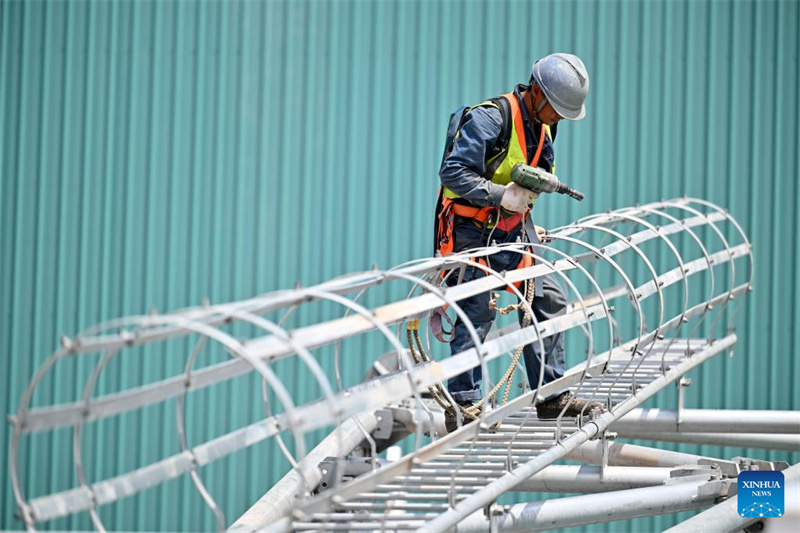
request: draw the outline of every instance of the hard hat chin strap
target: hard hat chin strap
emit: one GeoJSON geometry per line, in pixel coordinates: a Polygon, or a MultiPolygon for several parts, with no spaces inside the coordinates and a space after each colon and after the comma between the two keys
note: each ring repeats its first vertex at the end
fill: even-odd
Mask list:
{"type": "Polygon", "coordinates": [[[547,99],[542,94],[542,100],[534,112],[534,117],[538,122],[542,122],[539,118],[539,113],[547,103],[547,99]]]}

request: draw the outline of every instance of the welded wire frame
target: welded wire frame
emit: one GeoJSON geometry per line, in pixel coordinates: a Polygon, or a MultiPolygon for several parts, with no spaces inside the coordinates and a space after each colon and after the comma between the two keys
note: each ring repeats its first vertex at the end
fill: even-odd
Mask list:
{"type": "MultiPolygon", "coordinates": [[[[469,318],[456,301],[450,300],[444,292],[426,281],[416,279],[414,282],[440,297],[442,301],[452,306],[459,318],[463,321],[469,332],[470,336],[479,356],[483,374],[488,383],[492,383],[486,363],[486,355],[483,351],[483,343],[469,318]]],[[[513,292],[520,301],[531,318],[533,326],[537,333],[537,340],[541,353],[544,353],[543,338],[539,330],[538,323],[531,306],[525,297],[513,283],[506,282],[501,274],[495,270],[485,265],[462,257],[453,258],[459,265],[472,267],[481,270],[491,277],[498,279],[504,283],[506,288],[513,292]]],[[[455,485],[455,478],[462,469],[467,456],[451,471],[449,492],[451,503],[455,501],[456,492],[455,485]]],[[[460,410],[455,408],[456,405],[452,398],[448,398],[455,411],[457,419],[457,425],[461,426],[463,422],[460,410]]],[[[469,450],[474,450],[479,433],[475,432],[469,442],[469,450]]],[[[486,409],[481,409],[477,421],[479,425],[485,422],[486,409]]],[[[411,277],[405,274],[393,273],[393,275],[414,281],[411,277]]],[[[542,358],[540,372],[540,376],[543,376],[544,357],[542,358]]],[[[419,449],[418,442],[415,442],[415,450],[419,449]]]]}
{"type": "MultiPolygon", "coordinates": [[[[462,502],[449,511],[431,521],[427,528],[436,531],[451,527],[467,516],[468,513],[477,509],[482,505],[489,504],[502,492],[503,488],[508,488],[514,483],[513,479],[506,477],[501,481],[494,482],[479,490],[468,498],[468,501],[462,502]]],[[[669,242],[665,241],[675,254],[679,264],[678,272],[683,279],[685,288],[683,310],[676,318],[677,322],[673,319],[664,324],[663,317],[663,300],[661,300],[659,308],[661,314],[658,325],[654,331],[648,334],[658,338],[661,328],[678,326],[678,328],[688,321],[688,282],[687,277],[691,270],[684,264],[676,250],[669,242]]],[[[646,257],[643,257],[653,277],[653,285],[661,297],[660,287],[673,283],[677,278],[672,271],[657,277],[646,257]]],[[[549,462],[539,461],[540,465],[538,468],[521,468],[517,478],[531,475],[547,464],[558,458],[559,454],[550,454],[549,462]]],[[[752,278],[752,259],[749,243],[744,235],[742,235],[745,244],[740,247],[739,256],[743,247],[744,254],[750,256],[751,264],[750,276],[747,283],[739,287],[749,291],[752,278]]],[[[663,238],[660,234],[660,228],[656,228],[629,214],[615,213],[612,215],[646,225],[650,230],[663,238]]],[[[723,239],[726,249],[722,256],[724,261],[726,252],[728,261],[732,262],[737,255],[736,251],[730,248],[723,239]]],[[[701,307],[696,306],[693,310],[698,310],[702,313],[701,320],[709,310],[713,308],[713,299],[701,307]]],[[[598,217],[591,217],[572,226],[578,230],[585,229],[586,223],[598,217]]],[[[634,371],[634,377],[650,352],[649,348],[642,356],[634,371]]],[[[733,289],[723,297],[723,309],[733,296],[733,289]]],[[[635,299],[643,299],[647,297],[642,290],[642,286],[635,294],[635,299]]],[[[711,269],[712,262],[703,248],[707,268],[711,269]]],[[[625,372],[633,359],[630,360],[617,378],[625,372]]],[[[598,423],[599,428],[607,427],[608,418],[605,423],[598,423]]],[[[696,261],[692,261],[692,268],[697,269],[696,261]]],[[[632,348],[635,356],[637,351],[634,344],[632,348]]],[[[668,346],[675,340],[673,336],[668,346]]],[[[637,396],[635,387],[633,396],[637,396]]],[[[633,240],[628,236],[627,241],[633,240]]],[[[574,438],[572,442],[578,442],[574,438]]],[[[535,460],[528,463],[536,463],[535,460]]],[[[737,229],[741,234],[741,229],[737,229]]],[[[620,242],[625,242],[620,238],[620,242]]],[[[579,387],[583,386],[582,382],[579,387]]]]}
{"type": "MultiPolygon", "coordinates": [[[[590,323],[590,317],[587,304],[579,291],[565,273],[552,267],[552,273],[561,277],[564,282],[576,296],[579,305],[584,315],[586,327],[582,329],[588,340],[587,357],[578,391],[582,385],[591,362],[595,355],[595,344],[593,332],[590,323]]],[[[528,244],[527,246],[534,250],[553,252],[562,257],[587,277],[600,298],[605,317],[610,317],[611,309],[595,279],[578,263],[573,260],[564,252],[537,244],[528,244]]],[[[508,462],[511,463],[512,444],[534,411],[530,409],[526,413],[524,418],[510,440],[508,447],[508,462]]],[[[575,400],[576,395],[565,404],[557,418],[556,441],[560,440],[561,424],[565,413],[575,400]]],[[[544,257],[523,249],[518,252],[528,256],[535,261],[550,266],[544,257]]],[[[609,353],[613,348],[613,324],[611,320],[606,320],[609,333],[609,353]]],[[[537,386],[537,390],[542,387],[543,370],[539,371],[540,380],[537,386]]],[[[544,366],[544,349],[540,348],[540,363],[544,366]]],[[[581,411],[581,419],[584,414],[585,408],[581,411]]],[[[535,397],[533,406],[535,406],[536,400],[541,398],[535,397]]]]}
{"type": "MultiPolygon", "coordinates": [[[[684,286],[684,296],[682,312],[680,316],[681,321],[685,315],[688,304],[688,279],[680,254],[671,242],[653,225],[637,217],[624,213],[617,212],[616,214],[620,219],[643,225],[649,230],[655,232],[675,256],[678,262],[684,286]]],[[[659,280],[659,276],[645,253],[636,245],[628,242],[628,244],[638,257],[642,259],[645,264],[658,293],[659,312],[657,326],[654,333],[657,338],[662,334],[660,330],[664,321],[664,299],[662,291],[663,283],[659,280]]],[[[614,230],[593,224],[593,219],[589,217],[581,222],[579,228],[586,230],[596,230],[601,231],[617,239],[621,242],[625,242],[625,236],[614,230]]],[[[646,360],[655,344],[650,342],[634,370],[633,376],[634,384],[642,362],[646,360]]],[[[612,381],[610,388],[615,386],[634,360],[632,357],[625,366],[612,381]]],[[[639,335],[643,334],[645,326],[643,322],[640,322],[639,335]]],[[[634,292],[633,297],[638,302],[641,298],[642,294],[634,292]]],[[[634,355],[639,353],[638,347],[634,347],[633,351],[634,355]]],[[[638,305],[639,318],[641,318],[641,307],[638,305]]],[[[594,392],[588,400],[594,400],[594,392]]],[[[578,391],[584,386],[581,382],[578,391]]]]}
{"type": "MultiPolygon", "coordinates": [[[[713,308],[718,312],[708,329],[710,337],[732,298],[750,291],[754,273],[751,246],[740,226],[726,211],[706,201],[686,198],[609,211],[551,231],[544,245],[521,242],[483,248],[449,256],[412,261],[387,270],[376,269],[335,279],[313,287],[272,293],[237,302],[186,309],[164,315],[141,315],[107,321],[66,340],[39,368],[20,399],[18,410],[10,419],[13,429],[9,456],[12,485],[20,516],[30,531],[37,523],[85,511],[98,531],[104,528],[96,509],[178,476],[189,475],[198,493],[215,516],[217,529],[225,528],[225,516],[199,475],[204,465],[272,437],[294,470],[306,455],[305,434],[318,428],[336,425],[357,414],[410,399],[432,429],[434,415],[422,399],[422,391],[478,365],[491,383],[488,363],[524,344],[536,343],[544,355],[543,338],[577,328],[587,337],[589,349],[570,380],[576,391],[595,397],[598,381],[588,382],[590,368],[601,383],[612,354],[625,351],[631,354],[624,369],[632,366],[634,383],[655,342],[671,332],[669,346],[681,335],[691,338],[713,308]],[[112,478],[91,482],[83,470],[82,435],[85,424],[170,400],[177,398],[176,427],[180,449],[174,454],[112,478]],[[184,411],[188,393],[253,372],[261,378],[264,419],[196,445],[188,443],[184,411]],[[190,336],[200,336],[186,356],[184,371],[174,377],[112,394],[94,395],[96,383],[111,359],[132,348],[190,336]],[[72,457],[79,487],[33,498],[26,496],[17,459],[26,434],[73,427],[72,457]],[[403,324],[417,318],[426,327],[432,312],[445,304],[464,323],[474,347],[456,355],[415,366],[400,336],[403,324]],[[401,369],[362,384],[346,386],[340,371],[341,341],[377,330],[397,355],[401,369]],[[509,328],[501,337],[482,339],[458,302],[472,296],[496,289],[509,289],[531,316],[530,326],[509,328]],[[79,402],[31,408],[33,396],[43,378],[62,360],[94,353],[104,354],[84,384],[79,402]],[[558,278],[574,298],[567,313],[541,323],[515,284],[547,275],[558,278]],[[286,357],[295,357],[322,392],[322,397],[298,405],[270,364],[286,357]],[[343,310],[339,318],[292,328],[287,326],[290,315],[311,302],[332,302],[343,310]],[[358,302],[373,288],[390,283],[411,283],[407,298],[370,309],[358,302]],[[500,273],[477,260],[508,251],[535,259],[534,266],[500,273]],[[659,273],[657,261],[642,250],[643,243],[662,243],[679,267],[659,273]],[[196,369],[198,355],[211,339],[230,355],[230,360],[196,369]],[[679,315],[666,318],[665,289],[680,282],[683,288],[679,315]],[[334,349],[335,376],[327,376],[313,350],[330,344],[334,349]],[[628,252],[646,267],[644,282],[623,268],[616,257],[628,252]],[[443,280],[469,266],[483,272],[484,276],[449,288],[443,280]],[[236,339],[221,329],[232,322],[251,325],[258,332],[249,339],[236,339]],[[608,333],[608,351],[597,354],[592,323],[604,320],[608,333]],[[614,319],[615,300],[627,301],[634,309],[634,325],[614,319]],[[724,293],[716,294],[715,266],[727,263],[731,282],[724,293]],[[700,257],[689,256],[673,244],[671,237],[686,234],[700,252],[700,257]],[[689,277],[708,272],[709,294],[690,293],[689,277]],[[624,284],[605,289],[596,272],[604,263],[624,284]],[[735,259],[748,257],[747,281],[737,284],[735,259]],[[658,300],[657,317],[646,317],[642,302],[655,295],[658,300]],[[569,273],[587,279],[595,294],[582,294],[569,273]],[[269,390],[277,397],[283,411],[274,414],[269,401],[269,390]],[[697,230],[709,227],[716,242],[706,242],[697,230]],[[263,314],[284,310],[279,322],[268,321],[263,314]],[[294,451],[283,440],[284,431],[293,436],[294,451]],[[697,318],[688,336],[681,327],[697,318]],[[655,327],[648,328],[646,318],[655,319],[655,327]],[[740,244],[731,244],[730,237],[737,235],[740,244]]],[[[427,445],[419,423],[413,439],[413,451],[391,471],[375,471],[362,485],[401,471],[432,450],[446,450],[460,443],[476,445],[479,429],[489,421],[483,408],[477,423],[439,440],[432,430],[427,445]]],[[[321,496],[309,497],[313,485],[300,474],[296,492],[312,503],[308,508],[330,508],[330,498],[348,487],[335,485],[321,496]]],[[[506,407],[510,410],[541,401],[541,391],[550,389],[540,381],[533,390],[506,407]]],[[[359,425],[374,457],[376,445],[363,426],[359,425]]],[[[451,473],[451,495],[463,462],[451,473]]],[[[556,424],[556,436],[561,435],[564,409],[556,424]]],[[[613,415],[615,407],[608,394],[606,407],[613,415]]],[[[610,377],[613,388],[622,374],[610,377]]],[[[518,433],[510,436],[509,453],[518,433]]],[[[728,315],[728,328],[738,307],[728,315]]]]}

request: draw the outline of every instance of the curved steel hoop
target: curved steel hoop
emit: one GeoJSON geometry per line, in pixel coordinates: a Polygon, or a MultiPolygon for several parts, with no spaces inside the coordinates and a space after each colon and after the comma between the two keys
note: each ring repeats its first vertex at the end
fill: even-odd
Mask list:
{"type": "MultiPolygon", "coordinates": [[[[687,322],[695,319],[689,337],[704,323],[712,333],[732,299],[751,290],[753,279],[753,248],[740,225],[724,209],[703,200],[684,198],[619,209],[585,218],[551,231],[546,244],[520,242],[489,246],[448,256],[410,261],[384,271],[376,269],[335,279],[312,287],[270,293],[242,301],[190,308],[163,315],[136,315],[104,322],[68,340],[41,365],[24,391],[15,416],[11,417],[10,472],[14,496],[25,526],[32,531],[41,522],[79,512],[88,512],[95,529],[104,530],[97,508],[179,476],[188,475],[205,504],[213,511],[217,529],[225,528],[225,516],[200,475],[203,465],[272,437],[298,477],[295,493],[308,496],[317,483],[302,470],[308,432],[326,426],[337,426],[352,416],[405,402],[415,408],[413,461],[423,461],[430,446],[437,445],[435,412],[424,399],[424,391],[477,366],[490,383],[488,363],[521,346],[537,343],[542,355],[546,337],[576,329],[588,339],[587,357],[567,373],[574,391],[591,399],[607,390],[607,407],[612,411],[611,391],[619,388],[623,375],[635,383],[651,352],[661,340],[661,375],[667,375],[665,357],[687,322]],[[82,447],[85,424],[172,399],[176,398],[175,425],[180,451],[139,469],[95,482],[87,480],[82,447]],[[260,377],[264,419],[196,444],[188,443],[185,410],[188,393],[250,373],[260,377]],[[72,458],[78,487],[30,499],[25,496],[18,461],[24,436],[53,429],[72,427],[72,458]],[[96,385],[111,360],[129,348],[198,335],[179,375],[131,389],[94,396],[96,385]],[[428,360],[416,366],[398,333],[407,321],[426,316],[444,304],[451,308],[465,326],[473,347],[440,361],[428,360]],[[399,357],[399,370],[354,386],[343,386],[341,341],[378,331],[399,357]],[[532,319],[529,326],[516,324],[482,338],[462,306],[465,299],[497,289],[509,289],[532,319]],[[31,407],[33,396],[46,375],[65,358],[102,353],[83,386],[78,403],[31,407]],[[564,314],[541,321],[517,285],[552,274],[566,286],[571,299],[564,314]],[[298,402],[271,364],[284,357],[295,359],[296,380],[317,385],[322,396],[298,402]],[[288,317],[311,302],[333,302],[341,312],[338,318],[290,328],[288,317]],[[391,283],[412,285],[407,297],[370,308],[359,302],[371,288],[391,283]],[[510,252],[534,259],[534,265],[502,273],[490,267],[493,255],[510,252]],[[210,339],[231,354],[231,360],[197,368],[198,355],[210,339]],[[679,265],[664,272],[646,242],[661,243],[679,265]],[[608,331],[608,351],[595,353],[594,321],[605,318],[608,331]],[[483,276],[452,286],[444,285],[444,278],[468,267],[483,271],[483,276]],[[233,321],[255,332],[239,340],[221,329],[233,321]],[[745,283],[737,285],[735,260],[748,257],[749,269],[745,283]],[[333,346],[334,376],[328,376],[322,363],[324,346],[333,346]],[[613,318],[616,300],[629,301],[635,315],[613,318]],[[595,270],[606,264],[619,285],[606,287],[595,270]],[[693,276],[708,272],[708,292],[691,291],[700,283],[688,283],[693,276]],[[618,257],[627,251],[641,268],[624,269],[618,257]],[[716,276],[715,268],[727,268],[731,283],[723,284],[716,276]],[[721,225],[729,224],[742,243],[733,244],[721,225]],[[693,252],[671,237],[680,234],[687,234],[693,252]],[[270,390],[280,402],[283,412],[272,412],[270,390]],[[281,436],[285,429],[293,436],[294,453],[281,436]],[[277,322],[265,318],[266,313],[284,310],[277,322]],[[667,316],[668,303],[681,310],[676,316],[667,316]],[[710,324],[703,322],[711,309],[718,312],[710,324]],[[422,438],[429,430],[432,444],[422,447],[422,438]],[[613,358],[617,374],[606,373],[613,358]],[[592,294],[582,294],[579,287],[591,287],[592,294]],[[649,298],[658,307],[642,305],[649,298]],[[572,277],[584,279],[583,286],[572,277]]],[[[483,408],[473,429],[467,429],[459,442],[450,434],[443,449],[460,442],[475,450],[480,432],[498,418],[483,408]]],[[[511,403],[528,401],[524,424],[538,400],[544,373],[540,367],[540,382],[511,403]]],[[[448,473],[451,507],[455,500],[456,480],[465,470],[466,453],[448,473]]],[[[377,469],[375,440],[356,417],[356,426],[362,433],[377,469]]],[[[508,465],[513,445],[522,437],[520,426],[508,436],[508,465]]],[[[556,421],[556,439],[561,433],[564,408],[556,421]]],[[[726,315],[730,323],[739,306],[726,315]]],[[[342,488],[334,477],[333,493],[342,488]]]]}

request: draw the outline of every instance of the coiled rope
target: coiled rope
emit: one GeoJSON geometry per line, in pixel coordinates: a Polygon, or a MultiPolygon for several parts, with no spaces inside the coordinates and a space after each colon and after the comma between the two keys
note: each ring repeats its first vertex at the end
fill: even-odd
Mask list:
{"type": "MultiPolygon", "coordinates": [[[[505,389],[501,405],[505,405],[509,399],[513,375],[523,351],[523,346],[519,346],[515,351],[510,364],[503,376],[487,395],[475,404],[466,407],[457,403],[453,404],[449,401],[442,382],[437,383],[428,389],[432,397],[444,410],[454,414],[456,407],[460,410],[465,422],[477,419],[483,406],[487,400],[495,396],[505,383],[505,389]]],[[[506,315],[523,307],[524,313],[522,328],[528,327],[533,319],[529,310],[533,303],[534,291],[534,280],[526,280],[524,295],[529,306],[525,306],[522,301],[503,307],[496,306],[500,295],[493,292],[488,305],[490,310],[495,310],[502,315],[506,315]]],[[[407,341],[415,364],[420,364],[432,361],[423,346],[419,333],[419,319],[410,320],[407,326],[407,341]]]]}

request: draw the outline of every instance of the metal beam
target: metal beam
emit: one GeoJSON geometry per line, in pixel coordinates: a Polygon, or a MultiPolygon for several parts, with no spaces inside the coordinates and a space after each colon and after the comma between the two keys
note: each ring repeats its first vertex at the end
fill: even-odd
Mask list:
{"type": "Polygon", "coordinates": [[[675,433],[629,430],[616,430],[619,438],[698,444],[704,445],[754,448],[800,452],[800,435],[781,435],[746,433],[675,433]]]}
{"type": "Polygon", "coordinates": [[[605,429],[614,421],[657,393],[667,385],[720,352],[732,346],[736,341],[736,335],[732,334],[713,343],[710,347],[679,364],[664,375],[657,379],[617,406],[614,411],[606,413],[588,424],[556,446],[488,485],[483,489],[462,501],[449,511],[439,516],[426,524],[424,531],[442,531],[453,527],[473,512],[484,507],[494,501],[503,493],[511,490],[522,481],[562,457],[605,429]]]}
{"type": "MultiPolygon", "coordinates": [[[[610,442],[608,446],[608,465],[634,467],[674,467],[698,463],[704,460],[714,460],[707,457],[685,453],[646,447],[637,445],[617,442],[610,442]]],[[[596,440],[582,444],[566,455],[566,459],[593,464],[602,464],[603,458],[603,442],[596,440]]]]}
{"type": "Polygon", "coordinates": [[[778,433],[800,435],[800,411],[748,410],[694,409],[684,409],[680,411],[657,408],[648,408],[634,410],[612,424],[611,429],[617,432],[623,432],[702,433],[765,433],[774,434],[778,433]]]}
{"type": "MultiPolygon", "coordinates": [[[[643,488],[534,502],[514,505],[504,512],[487,519],[483,510],[474,513],[458,524],[458,533],[519,532],[548,530],[643,517],[703,508],[713,504],[714,499],[727,494],[728,484],[722,481],[698,482],[694,481],[664,486],[643,488]]],[[[704,531],[716,531],[712,528],[704,531]]]]}
{"type": "Polygon", "coordinates": [[[620,467],[612,466],[603,468],[592,465],[550,465],[515,487],[513,491],[522,492],[552,492],[575,493],[593,493],[615,491],[661,485],[670,479],[672,469],[659,467],[620,467]]]}
{"type": "Polygon", "coordinates": [[[228,530],[238,532],[259,530],[287,515],[295,506],[298,498],[316,487],[322,479],[323,474],[318,465],[328,457],[339,457],[346,456],[365,439],[365,433],[370,434],[377,425],[377,417],[373,412],[350,418],[332,432],[285,476],[277,483],[240,517],[228,530]]]}
{"type": "MultiPolygon", "coordinates": [[[[800,434],[771,434],[718,432],[720,433],[697,433],[682,427],[680,432],[653,431],[646,426],[640,429],[627,428],[631,425],[626,423],[623,430],[618,427],[619,422],[626,422],[628,415],[610,427],[617,434],[619,438],[709,445],[754,448],[788,451],[800,451],[800,434]]],[[[403,423],[409,431],[415,431],[418,423],[425,434],[430,432],[430,418],[420,418],[416,416],[418,410],[402,407],[393,407],[392,411],[396,420],[403,423]]],[[[437,434],[445,434],[443,411],[435,410],[433,414],[437,434]]],[[[787,418],[795,418],[800,417],[800,413],[783,411],[777,413],[785,413],[787,418]]],[[[619,450],[622,444],[614,444],[612,449],[619,450]]],[[[654,449],[651,451],[660,453],[663,451],[654,449]]],[[[635,418],[639,414],[633,413],[635,418]]],[[[639,408],[635,411],[644,411],[639,408]]],[[[587,443],[588,447],[593,443],[587,443]]]]}

